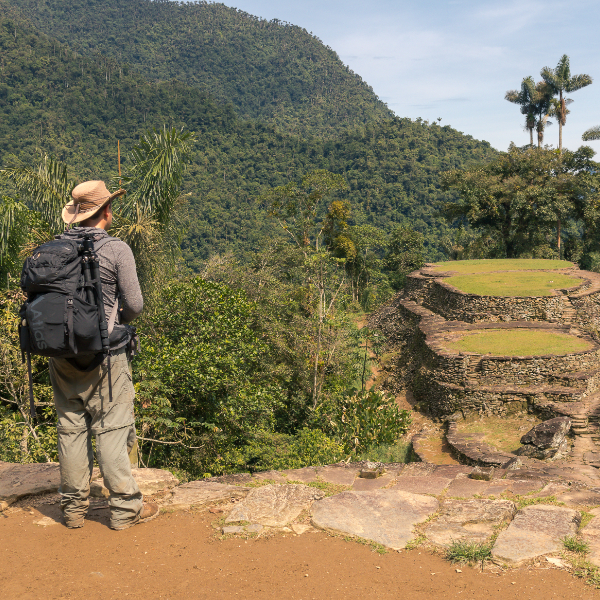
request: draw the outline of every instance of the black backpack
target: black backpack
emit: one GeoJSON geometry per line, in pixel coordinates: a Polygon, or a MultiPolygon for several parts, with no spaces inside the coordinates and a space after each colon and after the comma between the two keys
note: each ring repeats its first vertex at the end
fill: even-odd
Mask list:
{"type": "MultiPolygon", "coordinates": [[[[118,307],[117,301],[109,318],[104,315],[101,287],[98,273],[95,279],[86,281],[84,274],[84,238],[58,238],[37,247],[31,256],[26,259],[22,270],[20,286],[28,296],[20,311],[19,337],[23,358],[27,355],[30,384],[31,415],[35,416],[31,374],[31,355],[66,358],[77,368],[83,371],[90,371],[95,368],[107,357],[110,364],[107,345],[103,343],[102,329],[107,329],[110,350],[121,348],[130,343],[135,334],[135,329],[127,325],[114,325],[118,307]],[[88,367],[82,368],[72,359],[84,356],[96,356],[88,367]]],[[[119,239],[107,236],[93,242],[94,253],[104,244],[119,239]]],[[[112,387],[109,363],[109,392],[112,400],[112,387]]]]}

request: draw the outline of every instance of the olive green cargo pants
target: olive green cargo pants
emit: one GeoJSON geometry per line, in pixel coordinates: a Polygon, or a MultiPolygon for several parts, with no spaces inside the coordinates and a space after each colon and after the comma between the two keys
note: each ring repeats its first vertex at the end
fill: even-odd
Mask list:
{"type": "Polygon", "coordinates": [[[116,352],[111,358],[112,391],[113,401],[109,402],[108,370],[105,362],[88,373],[77,369],[65,359],[56,358],[50,359],[50,373],[58,419],[58,449],[61,479],[61,506],[67,525],[73,527],[81,526],[89,506],[89,495],[93,464],[92,435],[96,436],[96,452],[98,464],[105,484],[110,493],[109,500],[111,527],[121,527],[138,520],[143,504],[142,495],[131,473],[131,467],[128,454],[136,440],[133,405],[135,394],[126,353],[125,349],[116,352]]]}

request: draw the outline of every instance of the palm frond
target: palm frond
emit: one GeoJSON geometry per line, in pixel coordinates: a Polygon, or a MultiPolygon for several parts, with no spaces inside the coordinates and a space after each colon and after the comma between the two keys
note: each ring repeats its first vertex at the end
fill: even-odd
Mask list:
{"type": "Polygon", "coordinates": [[[162,227],[166,226],[176,204],[183,179],[183,174],[191,152],[191,147],[195,140],[193,134],[180,130],[164,128],[160,131],[155,130],[142,136],[139,143],[131,152],[131,166],[123,178],[123,186],[129,190],[122,208],[123,215],[128,218],[134,218],[134,212],[140,210],[145,216],[150,216],[162,227]]]}
{"type": "Polygon", "coordinates": [[[565,91],[569,92],[573,92],[592,84],[593,80],[591,76],[584,74],[579,74],[581,75],[576,75],[570,78],[567,85],[565,87],[565,91]]]}
{"type": "Polygon", "coordinates": [[[596,126],[591,128],[584,132],[582,136],[582,140],[584,141],[588,141],[599,140],[600,138],[600,126],[596,126]]]}
{"type": "Polygon", "coordinates": [[[0,178],[12,183],[28,208],[38,212],[49,225],[53,231],[60,232],[64,227],[61,217],[62,208],[69,200],[71,191],[75,185],[74,181],[68,177],[66,165],[48,156],[44,156],[43,160],[37,169],[14,166],[0,170],[0,178]]]}
{"type": "Polygon", "coordinates": [[[0,256],[4,255],[7,251],[9,246],[11,237],[18,233],[17,229],[24,229],[26,226],[25,216],[28,211],[27,207],[22,202],[3,195],[0,205],[0,256]]]}

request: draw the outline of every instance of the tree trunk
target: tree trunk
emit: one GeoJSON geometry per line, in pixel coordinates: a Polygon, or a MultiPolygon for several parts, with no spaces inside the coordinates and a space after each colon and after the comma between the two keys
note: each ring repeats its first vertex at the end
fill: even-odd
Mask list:
{"type": "Polygon", "coordinates": [[[533,127],[529,128],[530,136],[530,144],[533,148],[534,143],[533,138],[533,127]]]}
{"type": "Polygon", "coordinates": [[[322,331],[323,311],[323,297],[324,291],[320,289],[319,300],[319,314],[317,338],[317,345],[315,354],[313,376],[313,387],[312,394],[313,408],[316,408],[318,400],[318,364],[320,352],[322,331]]]}
{"type": "Polygon", "coordinates": [[[558,218],[557,223],[557,241],[558,255],[559,261],[561,258],[561,222],[560,218],[558,218]]]}
{"type": "MultiPolygon", "coordinates": [[[[559,154],[562,155],[562,122],[564,116],[562,112],[563,110],[563,101],[562,90],[560,90],[560,113],[558,117],[559,131],[559,154]]],[[[560,220],[559,222],[559,260],[560,258],[560,220]]]]}

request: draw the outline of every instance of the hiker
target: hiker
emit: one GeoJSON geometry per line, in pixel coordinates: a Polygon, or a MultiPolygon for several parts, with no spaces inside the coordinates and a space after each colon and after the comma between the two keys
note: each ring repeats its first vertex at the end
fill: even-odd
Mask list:
{"type": "MultiPolygon", "coordinates": [[[[143,503],[143,497],[132,475],[129,454],[136,441],[133,403],[135,394],[129,364],[129,346],[110,351],[111,391],[109,387],[107,359],[87,372],[94,360],[93,356],[70,358],[50,358],[50,373],[58,419],[58,449],[61,479],[61,506],[66,526],[70,528],[82,528],[89,505],[90,484],[93,466],[92,435],[96,437],[96,455],[105,486],[109,490],[110,528],[120,530],[158,516],[157,504],[143,503]]],[[[69,228],[74,222],[80,225],[66,230],[58,239],[75,239],[91,233],[99,261],[100,275],[105,312],[111,331],[115,323],[128,323],[142,314],[143,302],[132,251],[126,243],[106,234],[112,223],[112,201],[126,192],[121,189],[111,194],[103,181],[87,181],[76,186],[72,192],[72,200],[63,209],[62,218],[69,228]]]]}

